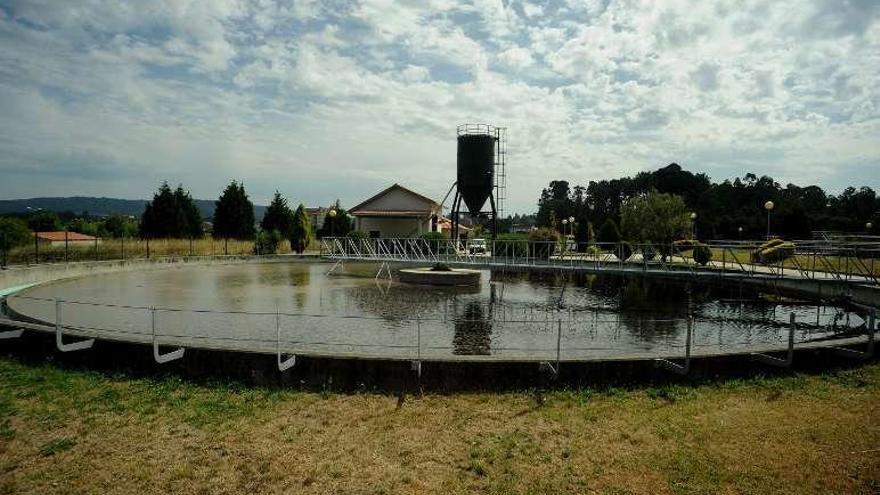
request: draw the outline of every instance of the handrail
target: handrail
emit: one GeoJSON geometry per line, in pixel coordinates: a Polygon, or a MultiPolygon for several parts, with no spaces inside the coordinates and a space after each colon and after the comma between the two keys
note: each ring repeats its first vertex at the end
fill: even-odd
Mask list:
{"type": "Polygon", "coordinates": [[[713,241],[704,245],[711,257],[699,261],[694,254],[687,254],[695,247],[646,243],[575,243],[573,247],[571,242],[516,240],[487,240],[485,251],[474,248],[465,241],[441,240],[417,238],[375,238],[354,243],[348,240],[348,248],[341,248],[339,238],[325,238],[319,241],[327,259],[370,260],[381,262],[452,263],[487,267],[510,266],[538,267],[545,266],[625,272],[634,270],[676,272],[771,279],[833,280],[857,284],[880,285],[880,265],[874,258],[880,256],[880,243],[862,243],[861,248],[839,245],[829,249],[826,242],[819,246],[813,242],[796,243],[794,251],[768,262],[751,254],[760,246],[755,241],[731,242],[713,241]]]}

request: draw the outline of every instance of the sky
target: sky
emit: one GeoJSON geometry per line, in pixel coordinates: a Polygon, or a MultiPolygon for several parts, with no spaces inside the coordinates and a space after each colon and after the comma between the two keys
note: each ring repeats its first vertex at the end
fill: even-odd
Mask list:
{"type": "Polygon", "coordinates": [[[350,207],[396,181],[440,201],[455,178],[457,124],[487,123],[508,129],[508,213],[534,211],[540,190],[556,178],[579,184],[655,169],[673,162],[721,181],[751,172],[771,175],[781,183],[817,184],[836,193],[848,185],[880,187],[880,4],[877,0],[791,1],[552,1],[434,0],[389,1],[173,0],[137,1],[103,0],[0,0],[0,199],[82,195],[130,198],[148,198],[162,180],[186,186],[196,198],[214,199],[230,179],[242,180],[255,203],[266,204],[277,188],[295,204],[328,204],[337,198],[350,207]]]}

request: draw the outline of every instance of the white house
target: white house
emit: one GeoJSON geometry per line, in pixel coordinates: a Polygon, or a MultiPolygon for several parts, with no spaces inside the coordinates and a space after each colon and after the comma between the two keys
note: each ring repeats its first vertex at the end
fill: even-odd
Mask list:
{"type": "Polygon", "coordinates": [[[427,197],[417,193],[398,184],[394,184],[352,208],[349,212],[355,219],[355,229],[367,232],[372,238],[417,237],[428,232],[439,232],[438,219],[441,213],[441,208],[439,204],[427,197]]]}

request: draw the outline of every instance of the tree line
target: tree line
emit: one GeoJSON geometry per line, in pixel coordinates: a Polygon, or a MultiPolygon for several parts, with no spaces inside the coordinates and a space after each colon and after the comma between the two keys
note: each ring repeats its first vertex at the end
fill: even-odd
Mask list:
{"type": "MultiPolygon", "coordinates": [[[[345,235],[351,230],[352,223],[349,214],[337,203],[325,218],[323,226],[316,231],[303,204],[294,209],[290,208],[287,199],[277,190],[257,228],[253,204],[249,198],[243,183],[233,180],[222,192],[216,201],[211,226],[211,237],[219,239],[255,240],[261,253],[273,253],[278,243],[286,240],[294,251],[301,253],[309,246],[316,236],[320,237],[328,234],[345,235]]],[[[159,188],[145,208],[139,227],[139,235],[143,238],[167,238],[200,237],[204,235],[204,226],[190,194],[180,186],[174,191],[165,181],[159,188]]]]}
{"type": "Polygon", "coordinates": [[[783,187],[771,177],[748,173],[741,178],[713,183],[706,174],[686,171],[675,162],[657,170],[612,180],[590,181],[586,186],[572,185],[566,180],[554,180],[542,191],[535,220],[537,225],[562,230],[562,220],[575,217],[574,233],[579,242],[590,240],[592,229],[607,230],[620,226],[622,206],[628,201],[653,191],[681,197],[687,209],[696,215],[693,227],[700,238],[758,238],[766,235],[767,221],[766,201],[773,201],[771,233],[791,238],[809,238],[813,231],[864,232],[868,223],[877,225],[880,218],[880,199],[870,187],[849,187],[837,195],[829,194],[816,185],[802,187],[791,183],[783,187]]]}
{"type": "Polygon", "coordinates": [[[85,212],[79,215],[69,212],[58,213],[45,210],[36,210],[20,214],[11,214],[0,217],[0,249],[8,249],[32,242],[34,232],[43,232],[67,230],[100,237],[139,237],[143,239],[184,238],[203,238],[208,227],[212,238],[219,239],[254,240],[257,251],[264,254],[274,252],[280,242],[289,242],[292,250],[302,253],[315,238],[329,235],[346,236],[353,228],[352,218],[337,200],[319,229],[315,229],[303,203],[293,210],[283,195],[277,191],[259,223],[255,219],[254,208],[243,183],[233,180],[223,190],[216,201],[213,217],[205,219],[201,215],[190,193],[181,184],[173,189],[167,182],[163,182],[146,205],[140,219],[119,215],[100,218],[92,217],[85,212]]]}

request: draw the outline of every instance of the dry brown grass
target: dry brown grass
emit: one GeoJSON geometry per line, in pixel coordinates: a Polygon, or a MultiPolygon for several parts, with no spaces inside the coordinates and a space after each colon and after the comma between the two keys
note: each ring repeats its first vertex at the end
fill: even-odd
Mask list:
{"type": "Polygon", "coordinates": [[[562,493],[877,493],[880,479],[880,364],[823,375],[721,382],[708,385],[597,391],[586,390],[549,392],[541,406],[529,392],[409,396],[399,408],[397,397],[378,394],[328,394],[224,386],[199,386],[171,379],[132,379],[25,365],[3,358],[0,371],[0,493],[562,493]]]}
{"type": "MultiPolygon", "coordinates": [[[[171,256],[198,256],[249,255],[254,254],[254,241],[218,240],[207,237],[200,239],[163,239],[154,239],[149,241],[137,239],[105,239],[95,247],[94,245],[70,245],[67,250],[62,246],[40,246],[36,251],[32,243],[9,250],[6,261],[10,264],[44,263],[51,262],[132,259],[153,258],[171,256]]],[[[291,253],[289,242],[282,242],[278,245],[277,254],[291,253]]],[[[309,247],[314,252],[320,248],[316,241],[309,247]]]]}

